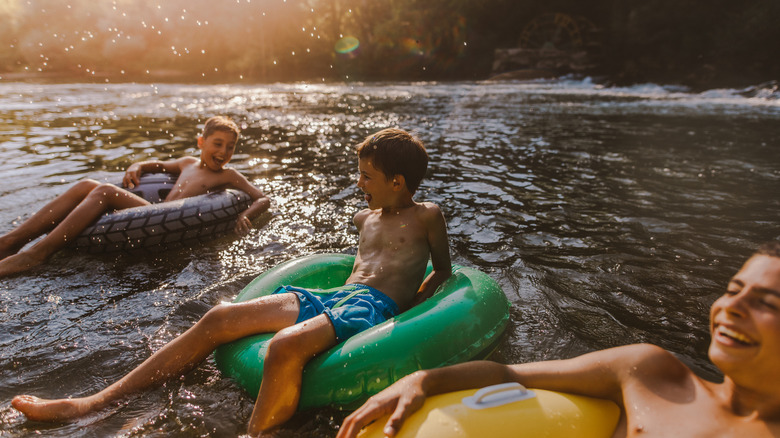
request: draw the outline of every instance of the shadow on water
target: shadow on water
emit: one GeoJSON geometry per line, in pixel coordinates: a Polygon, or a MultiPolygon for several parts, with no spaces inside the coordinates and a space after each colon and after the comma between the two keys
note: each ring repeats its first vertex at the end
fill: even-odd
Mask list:
{"type": "MultiPolygon", "coordinates": [[[[213,114],[229,114],[242,125],[243,137],[232,164],[271,196],[275,205],[248,236],[223,238],[185,251],[99,258],[64,250],[43,267],[0,283],[0,435],[18,436],[36,433],[52,436],[238,436],[245,431],[253,400],[231,381],[220,376],[211,359],[186,376],[76,423],[46,425],[26,421],[10,407],[10,399],[21,392],[50,397],[86,395],[116,380],[200,318],[213,304],[233,298],[253,277],[283,261],[315,252],[354,252],[357,239],[351,216],[365,205],[357,189],[354,145],[369,133],[392,125],[415,131],[427,145],[433,160],[416,199],[439,203],[447,218],[454,263],[480,268],[497,280],[513,304],[509,330],[493,359],[504,363],[554,359],[633,342],[651,342],[669,349],[706,378],[720,378],[706,357],[708,307],[758,243],[780,236],[778,190],[780,154],[775,142],[780,111],[776,100],[736,97],[732,94],[687,94],[662,88],[608,89],[578,82],[535,83],[218,86],[131,84],[0,84],[0,176],[0,233],[5,233],[81,177],[118,181],[125,166],[137,160],[197,154],[195,139],[201,122],[213,114]]],[[[345,413],[327,408],[297,414],[281,433],[285,436],[332,436],[345,413]]]]}

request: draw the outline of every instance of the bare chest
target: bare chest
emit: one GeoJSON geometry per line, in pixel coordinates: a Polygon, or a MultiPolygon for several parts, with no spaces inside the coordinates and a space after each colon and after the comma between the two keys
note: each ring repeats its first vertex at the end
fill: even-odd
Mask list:
{"type": "Polygon", "coordinates": [[[366,220],[362,229],[360,238],[361,246],[377,250],[385,250],[394,251],[401,250],[406,251],[412,247],[423,246],[427,246],[427,235],[421,224],[412,217],[397,217],[385,218],[373,217],[366,220]]]}
{"type": "Polygon", "coordinates": [[[727,411],[704,394],[677,394],[677,397],[669,394],[644,394],[634,399],[626,398],[625,422],[616,432],[616,436],[622,436],[639,438],[652,437],[683,437],[688,438],[705,437],[709,438],[718,437],[752,437],[777,437],[780,432],[777,426],[752,418],[739,417],[727,411]]]}
{"type": "Polygon", "coordinates": [[[179,176],[173,189],[166,198],[166,201],[170,201],[199,195],[211,192],[219,188],[224,185],[218,175],[210,171],[197,168],[197,166],[192,166],[183,170],[179,176]]]}

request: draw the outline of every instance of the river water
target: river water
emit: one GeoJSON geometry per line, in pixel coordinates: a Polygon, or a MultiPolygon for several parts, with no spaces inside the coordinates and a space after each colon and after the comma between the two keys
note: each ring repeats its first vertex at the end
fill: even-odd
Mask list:
{"type": "MultiPolygon", "coordinates": [[[[612,89],[580,79],[521,83],[503,82],[241,85],[0,83],[0,233],[6,232],[82,177],[118,181],[125,167],[136,160],[196,154],[195,139],[201,123],[211,115],[228,114],[243,127],[243,136],[232,164],[273,198],[273,208],[256,221],[257,228],[244,238],[226,237],[193,249],[146,256],[94,256],[62,250],[45,266],[0,282],[0,436],[236,436],[244,433],[253,400],[216,369],[211,359],[184,377],[78,422],[50,425],[25,421],[9,404],[15,394],[28,393],[46,397],[77,396],[92,393],[125,374],[155,350],[190,326],[214,304],[234,297],[254,276],[283,261],[308,254],[327,252],[354,253],[357,237],[351,216],[366,205],[358,188],[354,145],[368,134],[391,125],[414,131],[428,147],[432,164],[416,198],[438,203],[447,218],[453,262],[482,269],[499,282],[513,306],[509,328],[493,359],[505,363],[569,357],[593,350],[636,342],[652,342],[671,350],[705,378],[719,379],[718,372],[706,359],[708,308],[747,256],[763,241],[780,237],[780,98],[770,90],[715,90],[699,93],[654,85],[612,89]]],[[[332,436],[345,413],[326,408],[298,414],[283,431],[284,436],[332,436]]]]}

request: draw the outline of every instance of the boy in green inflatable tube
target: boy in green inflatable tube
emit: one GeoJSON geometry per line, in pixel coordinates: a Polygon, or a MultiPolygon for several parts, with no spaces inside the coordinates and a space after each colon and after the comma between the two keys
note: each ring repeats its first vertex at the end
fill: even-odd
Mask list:
{"type": "Polygon", "coordinates": [[[385,129],[365,139],[358,147],[359,188],[364,192],[368,207],[354,215],[354,222],[359,232],[359,244],[352,271],[343,290],[324,303],[307,291],[293,287],[281,288],[273,294],[244,302],[219,304],[205,314],[194,326],[162,348],[126,376],[94,395],[74,399],[45,400],[31,396],[16,396],[11,404],[31,420],[56,421],[72,419],[96,411],[130,394],[164,382],[192,369],[220,345],[254,334],[275,332],[265,359],[262,383],[248,427],[250,435],[263,434],[273,430],[290,418],[297,409],[304,366],[315,356],[351,336],[391,317],[430,297],[452,273],[445,219],[438,206],[427,202],[414,202],[413,197],[427,169],[428,155],[421,142],[401,129],[385,129]],[[429,257],[433,269],[425,278],[429,257]]]}
{"type": "Polygon", "coordinates": [[[565,392],[612,400],[620,407],[621,416],[613,437],[780,437],[780,241],[763,244],[728,283],[725,293],[712,304],[710,312],[710,335],[709,358],[724,374],[723,383],[716,383],[702,379],[670,352],[650,344],[628,345],[589,353],[572,359],[511,365],[477,361],[436,369],[419,371],[405,377],[371,398],[345,420],[337,438],[355,438],[363,427],[376,420],[383,421],[384,435],[393,437],[404,431],[402,426],[413,412],[420,410],[427,396],[507,382],[518,382],[528,387],[565,392]]]}
{"type": "MultiPolygon", "coordinates": [[[[85,178],[54,199],[15,229],[0,237],[0,277],[22,272],[43,263],[53,254],[65,246],[105,212],[149,205],[150,202],[118,186],[85,178]],[[46,236],[24,251],[17,253],[25,244],[48,232],[46,236]]],[[[236,233],[245,234],[251,227],[251,219],[268,209],[271,201],[237,170],[224,167],[232,158],[239,135],[239,128],[233,121],[225,117],[217,116],[207,120],[197,142],[201,154],[199,158],[189,156],[167,161],[146,161],[132,164],[126,171],[122,185],[132,190],[138,183],[142,173],[169,173],[178,175],[175,185],[164,201],[172,201],[199,195],[223,188],[230,187],[243,191],[251,197],[253,202],[248,209],[239,214],[235,228],[236,233]]]]}

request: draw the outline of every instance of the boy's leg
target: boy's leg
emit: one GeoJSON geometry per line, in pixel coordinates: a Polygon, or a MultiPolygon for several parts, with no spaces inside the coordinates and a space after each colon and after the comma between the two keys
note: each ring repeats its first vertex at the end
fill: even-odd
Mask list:
{"type": "Polygon", "coordinates": [[[170,378],[179,376],[193,368],[208,356],[218,346],[249,335],[268,332],[274,332],[294,324],[297,319],[299,306],[297,297],[293,294],[286,293],[267,296],[241,303],[224,303],[216,306],[208,312],[191,328],[167,344],[136,368],[119,380],[96,394],[80,398],[53,400],[45,400],[30,396],[16,396],[12,402],[13,407],[25,414],[30,420],[49,421],[64,420],[81,416],[100,409],[128,395],[159,384],[170,378]]]}
{"type": "Polygon", "coordinates": [[[30,241],[54,228],[59,223],[94,189],[100,185],[98,181],[86,179],[76,183],[65,192],[56,197],[18,227],[4,235],[0,239],[0,260],[15,253],[30,241]]]}
{"type": "Polygon", "coordinates": [[[289,419],[296,411],[300,396],[303,367],[315,356],[337,344],[337,339],[333,325],[328,317],[323,314],[282,330],[276,334],[269,345],[267,354],[264,362],[263,379],[248,428],[249,434],[253,436],[277,427],[289,419]]]}
{"type": "MultiPolygon", "coordinates": [[[[150,204],[146,200],[127,191],[110,184],[102,184],[90,191],[88,195],[72,209],[49,234],[24,252],[7,257],[0,261],[0,276],[8,275],[20,272],[42,263],[55,252],[63,247],[77,236],[90,224],[106,211],[130,208],[150,204]]],[[[53,211],[60,213],[66,209],[60,208],[53,211]]]]}

